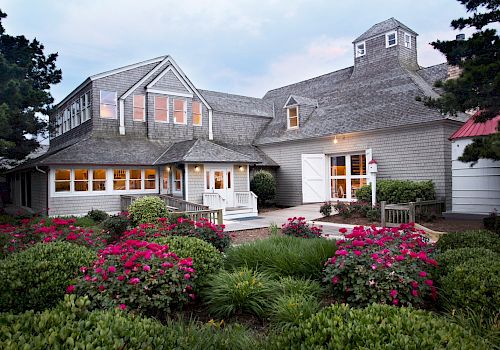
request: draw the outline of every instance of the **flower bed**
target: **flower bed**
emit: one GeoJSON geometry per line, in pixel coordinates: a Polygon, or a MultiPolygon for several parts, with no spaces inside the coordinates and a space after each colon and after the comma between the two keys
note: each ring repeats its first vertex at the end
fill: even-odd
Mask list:
{"type": "Polygon", "coordinates": [[[284,235],[297,237],[304,238],[316,238],[320,237],[322,233],[322,229],[316,226],[307,224],[304,217],[293,217],[288,219],[286,223],[282,225],[282,232],[284,235]]]}
{"type": "Polygon", "coordinates": [[[325,265],[324,274],[324,282],[329,285],[334,296],[343,302],[347,302],[358,306],[370,304],[374,302],[401,306],[422,306],[429,298],[436,299],[437,294],[432,275],[438,263],[433,258],[434,246],[428,242],[424,232],[417,230],[411,225],[402,225],[397,228],[388,228],[376,229],[374,226],[366,229],[361,226],[353,229],[352,233],[345,235],[346,240],[337,241],[338,248],[334,256],[329,259],[325,265]]]}

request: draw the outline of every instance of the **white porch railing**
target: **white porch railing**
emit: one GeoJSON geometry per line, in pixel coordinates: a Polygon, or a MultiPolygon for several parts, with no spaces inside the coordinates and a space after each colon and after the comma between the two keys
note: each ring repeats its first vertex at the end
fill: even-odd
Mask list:
{"type": "Polygon", "coordinates": [[[211,209],[225,209],[226,207],[226,199],[221,196],[220,194],[216,193],[203,193],[203,205],[207,206],[211,209]]]}
{"type": "Polygon", "coordinates": [[[235,192],[234,195],[234,206],[236,207],[240,207],[251,208],[254,210],[253,211],[257,212],[257,195],[250,191],[247,191],[243,192],[235,192]]]}
{"type": "MultiPolygon", "coordinates": [[[[233,193],[234,199],[233,204],[231,210],[240,209],[251,209],[252,214],[258,214],[257,201],[257,195],[250,191],[238,191],[233,193]]],[[[217,193],[203,193],[203,205],[207,206],[211,209],[221,209],[226,210],[228,204],[227,200],[217,193]]]]}

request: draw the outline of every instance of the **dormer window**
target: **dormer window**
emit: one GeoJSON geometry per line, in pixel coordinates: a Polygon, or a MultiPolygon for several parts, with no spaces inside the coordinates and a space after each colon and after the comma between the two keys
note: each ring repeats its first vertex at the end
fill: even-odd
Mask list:
{"type": "Polygon", "coordinates": [[[391,32],[390,32],[385,35],[386,41],[386,48],[388,48],[397,45],[397,32],[395,31],[391,32]]]}
{"type": "Polygon", "coordinates": [[[299,126],[299,121],[298,106],[293,106],[295,107],[291,107],[287,108],[287,128],[289,129],[298,128],[299,126]]]}
{"type": "Polygon", "coordinates": [[[366,45],[364,41],[359,43],[358,43],[355,45],[356,49],[356,57],[361,57],[365,55],[366,51],[366,45]]]}
{"type": "Polygon", "coordinates": [[[404,46],[407,48],[411,49],[411,35],[407,33],[404,33],[404,46]]]}

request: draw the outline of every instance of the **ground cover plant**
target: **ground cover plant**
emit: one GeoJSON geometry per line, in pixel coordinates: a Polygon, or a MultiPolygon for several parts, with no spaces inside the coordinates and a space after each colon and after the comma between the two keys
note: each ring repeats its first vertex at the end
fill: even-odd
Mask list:
{"type": "Polygon", "coordinates": [[[323,232],[321,228],[307,223],[304,217],[294,217],[292,218],[288,218],[287,222],[282,225],[282,233],[287,236],[290,236],[304,238],[319,238],[323,232]]]}
{"type": "Polygon", "coordinates": [[[416,230],[413,226],[405,224],[393,229],[386,228],[378,229],[374,226],[370,228],[357,227],[350,233],[345,235],[345,240],[337,241],[338,248],[334,256],[329,259],[325,266],[324,273],[324,282],[329,285],[333,296],[339,300],[357,306],[368,305],[375,302],[384,304],[422,306],[430,298],[437,299],[437,292],[433,275],[438,262],[434,258],[434,246],[428,243],[428,239],[423,231],[416,230]]]}

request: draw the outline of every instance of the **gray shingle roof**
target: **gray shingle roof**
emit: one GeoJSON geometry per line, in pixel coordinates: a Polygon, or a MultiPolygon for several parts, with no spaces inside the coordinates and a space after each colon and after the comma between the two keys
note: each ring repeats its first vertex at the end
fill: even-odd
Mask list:
{"type": "Polygon", "coordinates": [[[215,142],[224,147],[232,150],[246,155],[250,157],[259,161],[260,162],[256,162],[259,166],[278,167],[280,166],[272,159],[261,150],[256,147],[252,145],[242,145],[228,144],[219,142],[215,142]]]}
{"type": "Polygon", "coordinates": [[[273,115],[272,110],[273,110],[272,106],[269,102],[262,99],[213,91],[205,90],[198,90],[207,101],[213,110],[221,112],[266,117],[272,118],[273,115]]]}
{"type": "Polygon", "coordinates": [[[314,106],[314,107],[318,105],[318,101],[315,99],[302,96],[294,95],[290,95],[290,96],[288,100],[287,106],[297,105],[302,106],[306,105],[307,106],[314,106]]]}
{"type": "Polygon", "coordinates": [[[419,35],[417,33],[408,27],[392,17],[392,18],[386,20],[381,22],[374,25],[369,29],[353,41],[354,43],[376,36],[398,28],[401,28],[406,31],[415,35],[419,35]]]}

